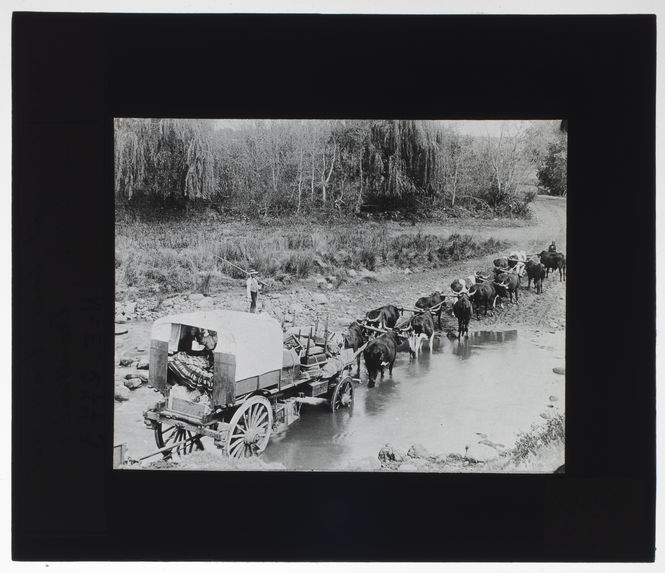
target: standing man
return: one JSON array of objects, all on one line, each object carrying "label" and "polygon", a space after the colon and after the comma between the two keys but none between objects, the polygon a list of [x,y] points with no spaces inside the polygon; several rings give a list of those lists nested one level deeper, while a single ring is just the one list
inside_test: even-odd
[{"label": "standing man", "polygon": [[548,249],[550,253],[556,253],[556,246],[554,241],[552,241],[552,242]]},{"label": "standing man", "polygon": [[254,313],[256,312],[256,308],[258,293],[260,286],[256,278],[258,274],[257,270],[252,269],[248,272],[247,287],[247,293],[248,299],[250,303],[250,311],[248,312]]}]

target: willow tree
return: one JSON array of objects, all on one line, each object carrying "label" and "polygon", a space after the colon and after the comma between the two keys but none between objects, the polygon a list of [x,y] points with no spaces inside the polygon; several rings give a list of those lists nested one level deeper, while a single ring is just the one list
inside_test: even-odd
[{"label": "willow tree", "polygon": [[431,193],[438,156],[437,130],[429,123],[406,120],[385,120],[372,122],[369,140],[366,146],[366,172],[372,195],[381,202],[404,204],[409,203],[418,195]]},{"label": "willow tree", "polygon": [[117,199],[130,200],[139,192],[150,198],[162,199],[181,198],[187,199],[210,198],[215,195],[217,186],[215,180],[215,160],[210,143],[210,128],[199,120],[122,118],[115,120],[115,190]]}]

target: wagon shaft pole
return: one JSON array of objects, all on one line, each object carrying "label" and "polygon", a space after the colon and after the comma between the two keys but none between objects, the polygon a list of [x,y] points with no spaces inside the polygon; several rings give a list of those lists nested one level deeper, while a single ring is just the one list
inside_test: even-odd
[{"label": "wagon shaft pole", "polygon": [[194,436],[190,437],[167,446],[165,446],[149,454],[138,459],[139,462],[159,454],[170,450],[176,447],[181,447],[187,443],[201,438],[198,434]]}]

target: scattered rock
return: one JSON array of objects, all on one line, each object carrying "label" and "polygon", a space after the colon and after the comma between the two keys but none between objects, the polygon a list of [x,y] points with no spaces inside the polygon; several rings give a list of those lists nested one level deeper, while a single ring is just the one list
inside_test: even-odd
[{"label": "scattered rock", "polygon": [[402,452],[394,448],[390,444],[386,444],[379,452],[378,457],[379,461],[383,464],[397,463],[401,463],[405,459],[406,455]]},{"label": "scattered rock", "polygon": [[134,362],[134,360],[130,358],[123,358],[119,360],[119,365],[122,367],[126,367],[131,366]]},{"label": "scattered rock", "polygon": [[555,367],[552,369],[554,373],[562,375],[565,375],[565,368],[561,367]]},{"label": "scattered rock", "polygon": [[125,315],[130,315],[135,313],[137,304],[134,302],[128,302],[124,304],[123,311]]},{"label": "scattered rock", "polygon": [[204,297],[204,295],[199,293],[189,294],[189,300],[192,302],[197,302],[203,299]]},{"label": "scattered rock", "polygon": [[404,271],[404,274],[407,275],[413,274],[413,272],[410,268],[406,268]]},{"label": "scattered rock", "polygon": [[149,367],[149,361],[146,359],[140,359],[137,364],[136,367],[138,369],[146,369],[146,371]]},{"label": "scattered rock", "polygon": [[125,375],[125,379],[128,380],[135,378],[139,379],[143,382],[148,382],[149,378],[146,374],[137,372],[133,372]]},{"label": "scattered rock", "polygon": [[558,401],[558,397],[557,397],[553,395],[551,395],[550,397],[549,395],[549,400],[553,402],[554,402]]},{"label": "scattered rock", "polygon": [[117,385],[116,383],[114,394],[114,399],[119,402],[123,402],[129,400],[130,390],[123,385]]},{"label": "scattered rock", "polygon": [[125,387],[131,389],[129,390],[134,390],[139,387],[143,384],[143,381],[139,378],[132,378],[130,379],[125,381],[124,384]]},{"label": "scattered rock", "polygon": [[348,268],[347,273],[350,277],[357,277],[358,275],[358,273],[353,269],[349,269]]}]

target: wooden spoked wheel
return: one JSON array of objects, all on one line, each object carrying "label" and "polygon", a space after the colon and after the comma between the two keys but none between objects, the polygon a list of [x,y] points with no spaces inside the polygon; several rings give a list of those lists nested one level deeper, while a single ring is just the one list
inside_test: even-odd
[{"label": "wooden spoked wheel", "polygon": [[330,409],[333,413],[340,408],[349,407],[353,401],[353,389],[352,378],[347,376],[340,381],[336,386],[333,392],[330,402]]},{"label": "wooden spoked wheel", "polygon": [[226,442],[226,454],[232,458],[242,458],[258,455],[264,451],[268,444],[273,423],[273,414],[271,404],[264,396],[253,396],[240,406],[231,419]]},{"label": "wooden spoked wheel", "polygon": [[174,453],[177,455],[186,455],[192,452],[195,448],[198,450],[204,450],[200,440],[201,435],[197,435],[186,429],[173,424],[154,422],[153,425],[155,440],[159,449],[168,446],[174,446],[169,450],[162,452],[164,458],[169,459]]}]

